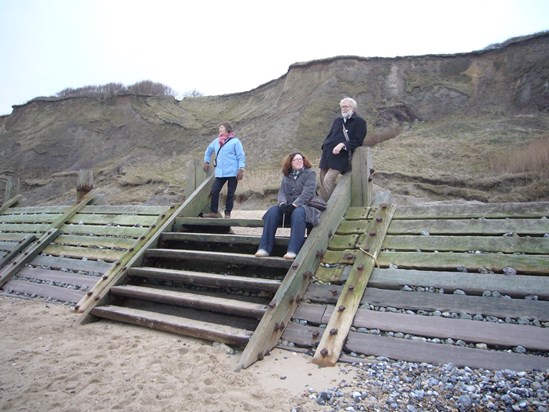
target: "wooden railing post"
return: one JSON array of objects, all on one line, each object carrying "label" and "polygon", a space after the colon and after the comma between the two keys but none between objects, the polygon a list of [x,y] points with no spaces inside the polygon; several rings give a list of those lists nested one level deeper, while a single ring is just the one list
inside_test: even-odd
[{"label": "wooden railing post", "polygon": [[352,162],[351,179],[351,188],[352,192],[351,203],[351,207],[366,207],[370,206],[372,199],[372,183],[373,165],[370,148],[365,146],[362,146],[354,151]]},{"label": "wooden railing post", "polygon": [[77,180],[76,188],[77,194],[77,203],[80,203],[85,196],[93,189],[93,174],[92,170],[86,169],[80,169],[78,173]]},{"label": "wooden railing post", "polygon": [[7,179],[6,183],[4,199],[4,203],[11,199],[20,194],[20,182],[18,177],[13,176],[9,176]]},{"label": "wooden railing post", "polygon": [[210,173],[212,173],[213,166],[210,167],[209,173],[204,172],[202,168],[202,161],[196,158],[189,161],[187,167],[185,186],[185,193],[184,191],[185,198],[189,198],[189,197],[205,180]]}]

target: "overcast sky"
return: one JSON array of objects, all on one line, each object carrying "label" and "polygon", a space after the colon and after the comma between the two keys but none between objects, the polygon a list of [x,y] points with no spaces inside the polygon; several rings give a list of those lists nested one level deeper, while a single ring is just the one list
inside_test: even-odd
[{"label": "overcast sky", "polygon": [[165,0],[0,0],[0,114],[10,114],[12,104],[22,104],[38,96],[54,96],[63,89],[119,82],[127,86],[143,80],[149,80],[169,86],[181,95],[195,89],[205,95],[216,95],[246,91],[284,75],[293,63],[344,55],[367,57],[389,57],[434,54],[468,53],[516,37],[549,30],[549,0],[365,0],[343,1],[308,0],[222,0],[199,1]]}]

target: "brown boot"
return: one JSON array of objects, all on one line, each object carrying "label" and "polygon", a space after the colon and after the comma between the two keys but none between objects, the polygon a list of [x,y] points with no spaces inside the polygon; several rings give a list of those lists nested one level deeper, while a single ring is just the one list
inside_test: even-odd
[{"label": "brown boot", "polygon": [[206,218],[219,218],[222,216],[217,212],[218,213],[211,212],[209,213],[203,214],[203,217]]}]

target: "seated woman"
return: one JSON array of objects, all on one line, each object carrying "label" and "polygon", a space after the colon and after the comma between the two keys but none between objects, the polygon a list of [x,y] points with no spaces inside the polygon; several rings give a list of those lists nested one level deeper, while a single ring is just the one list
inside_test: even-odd
[{"label": "seated woman", "polygon": [[320,211],[306,204],[316,193],[317,182],[316,174],[311,168],[311,163],[303,154],[296,152],[288,155],[284,160],[282,170],[283,176],[278,195],[278,205],[270,207],[262,218],[264,222],[262,236],[259,244],[259,248],[255,254],[256,257],[268,257],[274,248],[276,229],[284,223],[290,221],[291,229],[287,252],[284,256],[285,259],[294,259],[300,250],[305,240],[305,232],[308,224],[315,226],[320,222]]}]

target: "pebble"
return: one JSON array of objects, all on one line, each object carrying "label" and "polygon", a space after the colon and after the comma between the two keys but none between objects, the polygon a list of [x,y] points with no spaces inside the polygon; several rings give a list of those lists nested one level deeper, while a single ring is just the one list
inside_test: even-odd
[{"label": "pebble", "polygon": [[379,357],[371,362],[359,362],[341,365],[342,373],[349,374],[352,370],[355,374],[351,382],[344,380],[334,387],[324,389],[317,392],[310,389],[305,393],[303,402],[292,411],[407,411],[409,412],[433,410],[440,411],[534,411],[539,412],[548,411],[549,393],[549,370],[518,371],[504,370],[497,371],[464,367],[456,367],[452,364],[436,365],[403,361],[394,361],[384,357]]}]

